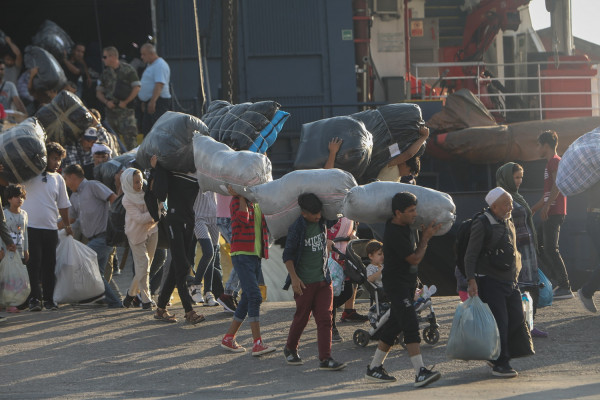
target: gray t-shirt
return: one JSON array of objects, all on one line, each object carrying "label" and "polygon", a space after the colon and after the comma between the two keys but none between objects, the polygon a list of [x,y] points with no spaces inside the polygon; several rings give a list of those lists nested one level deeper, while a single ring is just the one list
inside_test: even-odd
[{"label": "gray t-shirt", "polygon": [[11,82],[16,85],[19,76],[21,71],[21,68],[20,68],[15,65],[9,67],[5,65],[5,72],[4,79],[9,82]]},{"label": "gray t-shirt", "polygon": [[71,207],[69,210],[69,216],[80,221],[82,233],[88,239],[106,231],[109,206],[108,198],[113,194],[112,190],[107,187],[103,184],[97,181],[89,181],[85,178],[79,186],[76,192],[71,195]]},{"label": "gray t-shirt", "polygon": [[5,110],[11,109],[11,105],[15,96],[18,96],[17,90],[15,85],[11,82],[5,80],[0,83],[0,104],[2,104]]}]

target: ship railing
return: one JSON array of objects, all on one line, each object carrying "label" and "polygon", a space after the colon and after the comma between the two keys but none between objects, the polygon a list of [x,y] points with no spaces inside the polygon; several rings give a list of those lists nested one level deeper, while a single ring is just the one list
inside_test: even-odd
[{"label": "ship railing", "polygon": [[[549,115],[573,113],[579,115],[600,116],[600,65],[585,61],[562,61],[558,64],[553,61],[541,61],[537,62],[507,63],[461,62],[435,63],[413,63],[417,85],[416,92],[412,97],[422,99],[445,99],[449,94],[436,95],[433,91],[426,91],[426,85],[439,86],[442,81],[446,81],[446,87],[453,87],[452,81],[464,81],[472,80],[472,86],[476,87],[475,95],[485,103],[494,103],[488,110],[493,114],[500,114],[510,120],[510,113],[529,113],[529,120],[542,119]],[[580,85],[589,81],[589,90],[549,91],[543,91],[543,87],[548,85],[549,81],[570,81],[575,81]],[[572,74],[565,73],[572,69],[560,69],[566,74],[559,76],[544,76],[543,71],[565,66],[576,67],[584,63],[589,66],[593,74],[579,75],[581,68],[574,68]],[[487,92],[481,88],[493,80],[502,83],[505,88],[516,87],[525,82],[528,87],[526,91],[509,90],[502,92]],[[467,71],[476,71],[476,75],[469,75],[451,76],[449,73],[453,67],[461,67]],[[535,69],[535,76],[518,76],[518,71],[524,68],[530,70]],[[436,69],[439,73],[434,76],[423,76],[423,69]],[[481,76],[485,70],[497,71],[499,76],[489,77]],[[505,72],[508,67],[515,70],[515,76],[511,76]],[[543,103],[558,103],[558,107]],[[447,72],[440,75],[439,71]],[[507,103],[513,107],[506,107]]]}]

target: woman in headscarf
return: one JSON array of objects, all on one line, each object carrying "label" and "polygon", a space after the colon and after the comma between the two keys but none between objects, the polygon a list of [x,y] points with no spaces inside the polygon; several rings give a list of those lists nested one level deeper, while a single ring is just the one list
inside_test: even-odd
[{"label": "woman in headscarf", "polygon": [[121,175],[121,186],[124,194],[122,204],[126,211],[125,218],[125,231],[133,257],[135,273],[130,286],[123,301],[125,307],[130,307],[135,297],[139,292],[142,302],[142,309],[152,310],[152,304],[149,289],[149,273],[158,241],[158,230],[157,223],[149,212],[144,199],[143,183],[144,183],[141,171],[133,168],[128,168]]},{"label": "woman in headscarf", "polygon": [[[497,185],[507,191],[513,197],[513,204],[512,219],[515,227],[517,239],[517,249],[521,254],[522,268],[518,278],[518,283],[522,292],[528,291],[533,299],[534,314],[536,312],[539,296],[539,283],[537,253],[537,241],[536,232],[532,217],[533,215],[527,202],[518,190],[523,180],[523,176],[524,170],[522,166],[513,162],[509,162],[500,167],[496,173],[496,177]],[[536,328],[531,331],[532,336],[543,337],[547,337],[548,334]]]}]

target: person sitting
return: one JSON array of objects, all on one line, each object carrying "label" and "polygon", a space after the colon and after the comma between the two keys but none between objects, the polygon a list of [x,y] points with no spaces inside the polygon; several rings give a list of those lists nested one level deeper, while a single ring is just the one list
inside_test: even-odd
[{"label": "person sitting", "polygon": [[374,284],[379,288],[383,288],[382,278],[384,257],[383,252],[383,244],[376,240],[372,240],[367,243],[366,250],[370,263],[366,268],[367,278],[368,281]]}]

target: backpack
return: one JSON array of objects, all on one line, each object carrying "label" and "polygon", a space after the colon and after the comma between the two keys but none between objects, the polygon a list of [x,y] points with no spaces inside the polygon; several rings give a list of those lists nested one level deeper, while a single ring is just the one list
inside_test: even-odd
[{"label": "backpack", "polygon": [[483,223],[485,231],[484,243],[489,242],[492,234],[492,229],[490,221],[484,214],[485,211],[480,211],[474,215],[469,219],[464,220],[460,225],[457,232],[455,247],[457,259],[456,260],[456,265],[462,275],[466,277],[464,260],[470,237],[472,224],[475,219],[479,218]]}]

